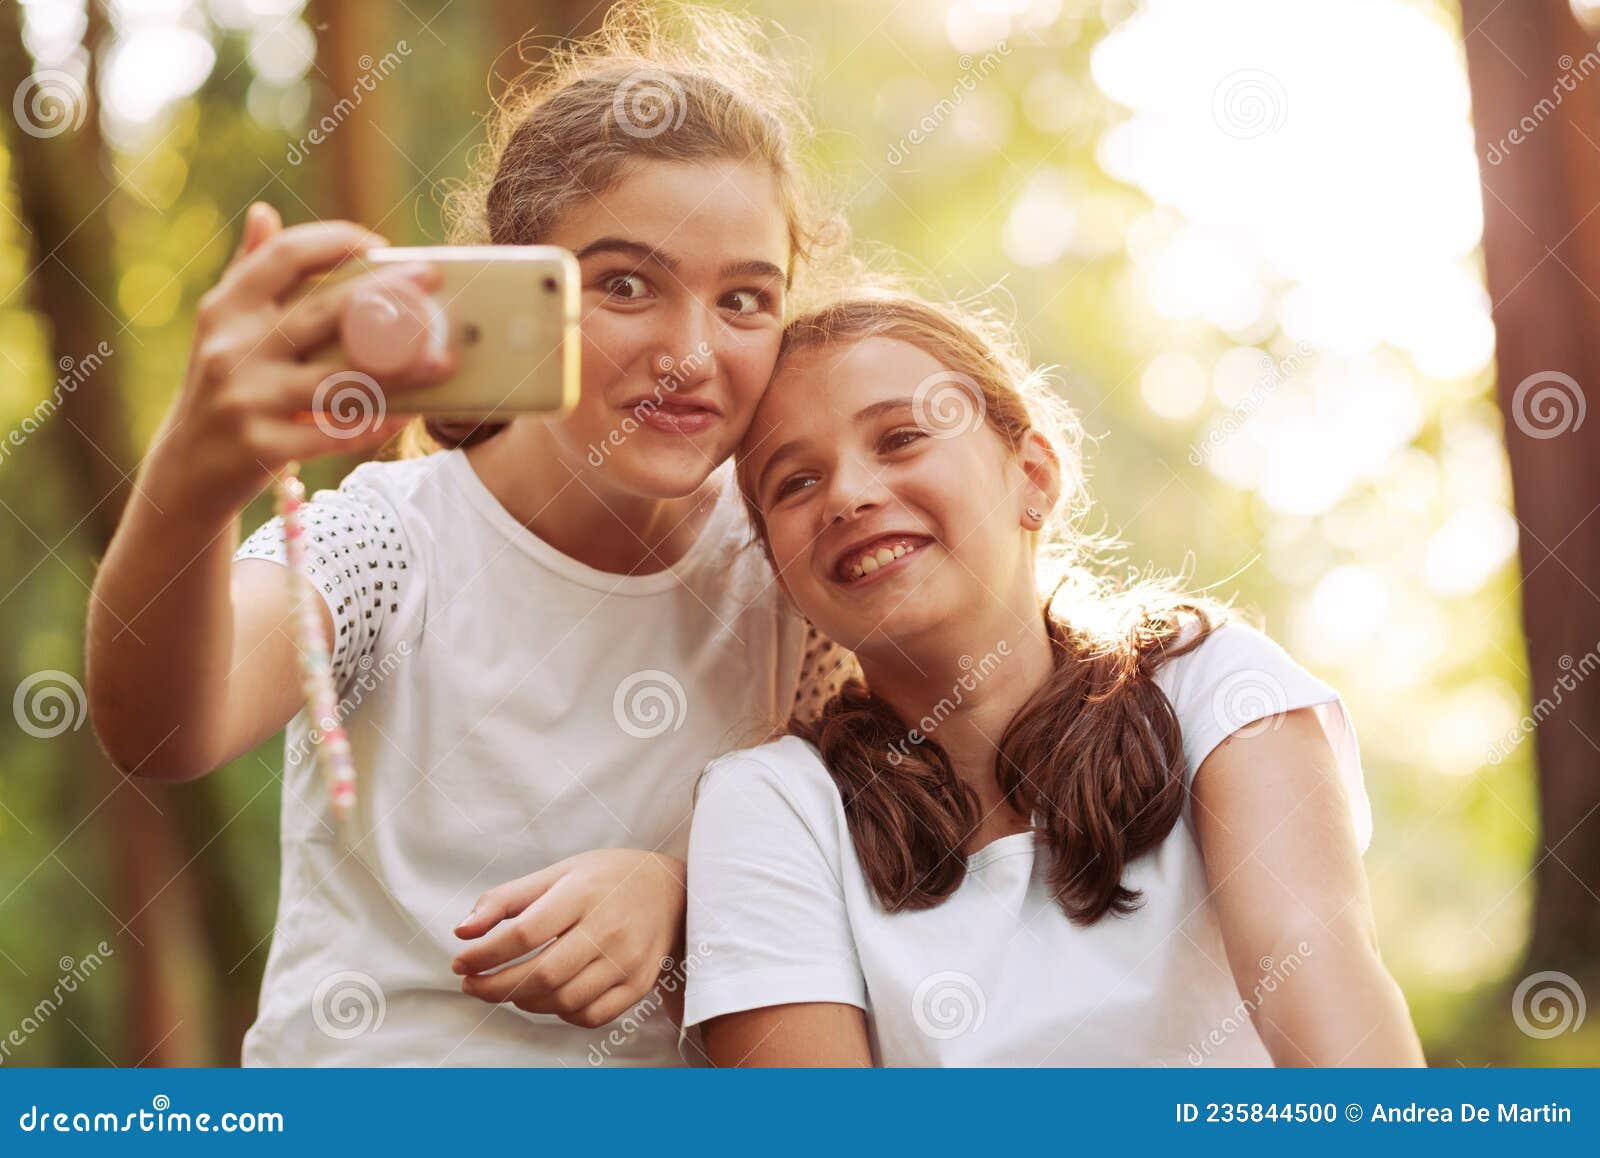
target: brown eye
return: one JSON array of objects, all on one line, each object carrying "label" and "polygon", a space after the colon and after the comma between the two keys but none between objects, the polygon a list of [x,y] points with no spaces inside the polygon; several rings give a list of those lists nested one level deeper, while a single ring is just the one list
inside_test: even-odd
[{"label": "brown eye", "polygon": [[924,431],[917,427],[913,426],[898,429],[890,432],[885,436],[880,445],[881,450],[888,452],[903,449],[926,436]]},{"label": "brown eye", "polygon": [[605,279],[601,284],[608,296],[618,301],[630,301],[642,299],[648,291],[648,285],[642,276],[635,273],[613,275]]}]

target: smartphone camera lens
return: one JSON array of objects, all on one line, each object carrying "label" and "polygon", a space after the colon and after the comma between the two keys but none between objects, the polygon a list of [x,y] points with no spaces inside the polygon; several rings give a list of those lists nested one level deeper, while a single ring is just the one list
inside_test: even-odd
[{"label": "smartphone camera lens", "polygon": [[548,293],[553,293],[557,291],[558,287],[557,279],[548,276],[543,279],[543,288]]},{"label": "smartphone camera lens", "polygon": [[475,345],[479,342],[481,335],[481,331],[477,325],[469,323],[463,327],[462,338],[464,345]]}]

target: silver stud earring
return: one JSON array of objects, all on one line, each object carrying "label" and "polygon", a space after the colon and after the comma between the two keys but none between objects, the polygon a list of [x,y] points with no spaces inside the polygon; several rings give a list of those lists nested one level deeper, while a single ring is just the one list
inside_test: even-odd
[{"label": "silver stud earring", "polygon": [[1044,515],[1033,506],[1026,507],[1026,512],[1029,518],[1034,521],[1042,521]]}]

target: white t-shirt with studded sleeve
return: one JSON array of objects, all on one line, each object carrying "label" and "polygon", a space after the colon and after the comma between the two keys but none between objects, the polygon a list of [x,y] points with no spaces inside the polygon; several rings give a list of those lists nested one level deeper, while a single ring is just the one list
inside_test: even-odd
[{"label": "white t-shirt with studded sleeve", "polygon": [[[485,487],[461,451],[363,466],[305,508],[308,576],[334,614],[333,662],[358,780],[353,849],[336,836],[324,782],[314,771],[304,710],[287,727],[281,822],[282,862],[278,913],[255,1022],[243,1043],[246,1065],[679,1065],[675,1027],[649,997],[620,1035],[614,1026],[593,1031],[464,996],[449,963],[461,944],[452,931],[482,890],[588,849],[623,846],[685,855],[694,781],[710,758],[760,737],[797,704],[813,704],[826,694],[840,659],[789,609],[750,533],[728,466],[720,469],[718,502],[696,542],[675,567],[628,577],[596,571],[554,550],[512,517]],[[280,521],[274,519],[244,543],[236,557],[284,561]]]},{"label": "white t-shirt with studded sleeve", "polygon": [[[849,1003],[865,1010],[875,1061],[888,1066],[1075,1065],[1271,1065],[1249,1015],[1264,993],[1292,980],[1306,958],[1291,946],[1279,960],[1261,962],[1260,984],[1241,995],[1227,960],[1188,806],[1164,842],[1128,866],[1122,882],[1143,894],[1139,909],[1082,927],[1073,924],[1049,894],[1049,855],[1029,832],[1002,837],[968,857],[966,878],[953,895],[932,909],[889,914],[879,906],[856,855],[839,791],[813,745],[790,736],[715,760],[700,786],[690,847],[686,1027],[742,1010],[809,1002]],[[1299,667],[1269,638],[1243,625],[1227,625],[1157,671],[1156,681],[1172,703],[1181,728],[1187,782],[1221,740],[1296,708],[1315,707],[1336,756],[1357,841],[1364,849],[1372,831],[1356,739],[1337,692]]]}]

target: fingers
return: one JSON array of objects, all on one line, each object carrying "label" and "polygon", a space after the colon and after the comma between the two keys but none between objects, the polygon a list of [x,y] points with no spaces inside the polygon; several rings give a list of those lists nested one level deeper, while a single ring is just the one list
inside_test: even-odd
[{"label": "fingers", "polygon": [[271,237],[283,228],[281,218],[273,207],[264,202],[253,202],[246,211],[240,243],[229,263],[229,268],[237,266],[243,258],[257,249]]},{"label": "fingers", "polygon": [[363,455],[375,451],[403,429],[408,419],[402,415],[373,424],[342,430],[327,420],[320,424],[313,420],[299,421],[287,418],[257,417],[250,422],[244,441],[246,450],[271,470],[288,461],[307,461],[330,455]]},{"label": "fingers", "polygon": [[515,915],[546,893],[568,870],[570,862],[563,860],[540,871],[495,887],[480,895],[469,914],[456,927],[456,936],[467,938],[480,936],[506,917]]},{"label": "fingers", "polygon": [[515,918],[499,922],[497,928],[457,954],[452,966],[458,974],[483,973],[541,947],[577,924],[585,912],[585,905],[577,890],[564,889],[559,882],[545,895]]},{"label": "fingers", "polygon": [[[309,362],[285,368],[277,377],[272,402],[277,409],[290,414],[326,415],[329,422],[341,426],[359,426],[364,430],[389,410],[402,411],[404,393],[447,380],[455,369],[455,361],[447,356],[444,360],[427,363],[402,376],[387,376],[381,382],[338,361]],[[530,896],[515,907],[517,912],[529,902]]]},{"label": "fingers", "polygon": [[[577,932],[562,938],[532,960],[517,963],[495,973],[471,975],[463,980],[462,992],[490,1003],[511,1002],[528,1012],[541,1013],[572,1012],[590,1003],[627,977],[622,967],[600,955],[592,940]],[[562,956],[555,955],[557,949],[571,951]],[[560,996],[564,990],[569,991],[565,1000]]]},{"label": "fingers", "polygon": [[228,277],[231,291],[246,300],[283,299],[309,276],[332,268],[348,258],[371,248],[388,244],[384,238],[354,223],[341,221],[317,221],[282,229],[241,258]]},{"label": "fingers", "polygon": [[562,1020],[583,1028],[598,1028],[615,1020],[639,1001],[649,991],[650,985],[637,986],[624,983],[613,987],[587,1006],[571,1014],[562,1014]]},{"label": "fingers", "polygon": [[434,268],[417,262],[387,267],[311,293],[289,305],[275,326],[275,336],[290,349],[304,351],[336,340],[346,304],[355,293],[405,280],[430,293],[442,284],[442,275]]}]

